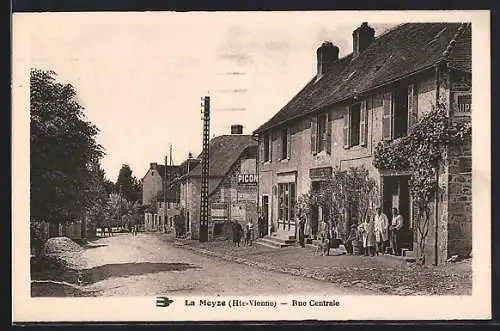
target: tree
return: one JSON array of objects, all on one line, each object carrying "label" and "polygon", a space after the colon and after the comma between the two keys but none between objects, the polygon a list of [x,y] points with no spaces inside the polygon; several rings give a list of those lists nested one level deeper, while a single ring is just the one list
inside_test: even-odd
[{"label": "tree", "polygon": [[[338,170],[334,172],[332,178],[325,182],[321,190],[314,193],[318,205],[322,207],[328,226],[339,235],[347,235],[352,217],[355,216],[361,221],[370,216],[370,213],[378,202],[378,191],[376,182],[369,176],[368,170],[363,167],[353,167],[342,171]],[[352,212],[356,212],[353,216]]]},{"label": "tree", "polygon": [[128,164],[123,164],[120,170],[115,187],[115,193],[121,194],[126,200],[135,202],[141,200],[142,194],[142,186],[139,181],[134,177],[131,169]]},{"label": "tree", "polygon": [[94,223],[99,227],[103,226],[110,217],[109,213],[108,202],[108,194],[106,188],[106,182],[105,173],[103,169],[97,163],[92,170],[92,176],[86,184],[85,189],[88,190],[89,195],[93,199],[88,201],[86,209],[88,214],[89,220]]},{"label": "tree", "polygon": [[93,177],[93,166],[97,164],[104,154],[103,148],[96,142],[95,138],[99,131],[97,127],[85,119],[83,108],[78,102],[76,92],[72,84],[62,84],[55,81],[55,72],[32,69],[30,75],[30,200],[31,216],[33,220],[44,221],[56,223],[80,219],[88,204],[93,198],[94,191],[83,189]]}]

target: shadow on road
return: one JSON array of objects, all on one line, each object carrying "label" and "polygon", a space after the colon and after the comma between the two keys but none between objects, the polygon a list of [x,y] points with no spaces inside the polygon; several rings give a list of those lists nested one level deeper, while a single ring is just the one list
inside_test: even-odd
[{"label": "shadow on road", "polygon": [[63,284],[57,283],[52,283],[45,282],[41,283],[31,283],[31,297],[93,297],[98,296],[98,292],[94,291],[83,291],[71,286]]},{"label": "shadow on road", "polygon": [[142,262],[139,263],[108,264],[88,269],[82,270],[82,284],[86,285],[98,282],[113,277],[124,277],[168,271],[184,271],[188,269],[200,268],[192,264],[182,263],[158,263]]},{"label": "shadow on road", "polygon": [[45,256],[31,259],[31,280],[41,280],[60,281],[78,285],[86,285],[90,284],[113,277],[124,277],[168,271],[184,271],[190,269],[198,269],[201,267],[186,263],[156,263],[148,262],[132,263],[110,264],[103,265],[87,269],[77,270],[70,267],[62,260],[57,258]]},{"label": "shadow on road", "polygon": [[92,249],[102,247],[106,247],[110,245],[108,244],[93,244],[89,245],[83,246],[84,249]]}]

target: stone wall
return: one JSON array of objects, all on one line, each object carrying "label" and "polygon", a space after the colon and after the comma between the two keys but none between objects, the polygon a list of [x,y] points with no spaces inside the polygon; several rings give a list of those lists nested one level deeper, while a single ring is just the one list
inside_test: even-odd
[{"label": "stone wall", "polygon": [[448,168],[449,174],[449,189],[448,194],[449,198],[448,205],[448,257],[457,254],[462,256],[466,256],[472,251],[472,173],[471,164],[472,160],[471,149],[471,141],[469,141],[461,146],[456,146],[449,149],[449,164]]}]

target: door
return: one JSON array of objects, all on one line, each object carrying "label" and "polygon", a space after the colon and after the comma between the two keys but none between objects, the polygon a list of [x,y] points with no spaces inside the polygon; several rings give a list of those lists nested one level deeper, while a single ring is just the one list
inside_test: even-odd
[{"label": "door", "polygon": [[269,234],[268,232],[269,226],[269,196],[267,195],[263,195],[262,198],[262,208],[264,216],[264,228],[266,233]]},{"label": "door", "polygon": [[412,250],[413,244],[413,232],[409,225],[410,223],[409,219],[410,215],[410,204],[408,182],[409,176],[384,176],[383,211],[388,216],[390,223],[393,217],[392,209],[397,208],[403,217],[403,227],[400,236],[400,242],[401,248],[406,248]]}]

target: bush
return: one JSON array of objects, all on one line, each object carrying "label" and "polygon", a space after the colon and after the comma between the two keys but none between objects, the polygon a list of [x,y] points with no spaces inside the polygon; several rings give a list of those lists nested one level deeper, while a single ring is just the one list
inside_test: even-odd
[{"label": "bush", "polygon": [[36,256],[41,256],[43,252],[43,246],[47,238],[45,237],[43,229],[43,223],[39,222],[30,222],[30,243],[31,253],[35,255]]}]

